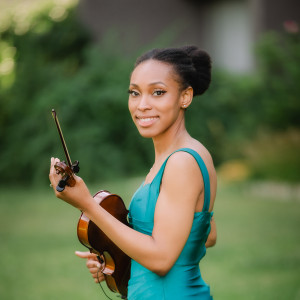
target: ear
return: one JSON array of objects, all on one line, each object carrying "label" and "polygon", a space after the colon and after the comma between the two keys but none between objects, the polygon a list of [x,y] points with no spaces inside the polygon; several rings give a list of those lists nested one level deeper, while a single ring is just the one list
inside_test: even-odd
[{"label": "ear", "polygon": [[193,88],[191,87],[186,88],[183,92],[182,90],[181,99],[181,104],[180,102],[181,108],[185,109],[191,104],[193,97]]}]

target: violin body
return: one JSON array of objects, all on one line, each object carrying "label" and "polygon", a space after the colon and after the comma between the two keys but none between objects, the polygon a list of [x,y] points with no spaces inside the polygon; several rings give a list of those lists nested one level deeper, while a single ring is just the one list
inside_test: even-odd
[{"label": "violin body", "polygon": [[[127,297],[127,288],[130,275],[131,259],[122,251],[83,213],[82,213],[77,226],[77,233],[79,241],[93,253],[97,255],[98,259],[102,266],[100,270],[104,275],[107,285],[112,291],[120,294],[123,299]],[[60,174],[62,178],[56,187],[57,192],[63,192],[66,186],[72,187],[77,183],[73,176],[74,174],[79,172],[79,162],[75,161],[72,165],[72,163],[61,129],[55,110],[52,108],[52,115],[56,125],[62,144],[66,156],[67,162],[57,162],[55,165],[56,174]],[[101,190],[94,195],[94,200],[103,208],[122,223],[128,226],[127,215],[128,212],[122,199],[117,195]]]},{"label": "violin body", "polygon": [[[84,213],[82,213],[77,226],[77,233],[79,241],[93,253],[97,255],[99,260],[103,266],[101,271],[104,275],[108,288],[126,298],[127,294],[128,281],[130,276],[131,259],[122,251],[104,234],[102,230],[95,225]],[[127,214],[128,212],[122,199],[117,195],[101,190],[94,195],[94,200],[103,208],[121,222],[126,225],[129,226],[127,219]]]}]

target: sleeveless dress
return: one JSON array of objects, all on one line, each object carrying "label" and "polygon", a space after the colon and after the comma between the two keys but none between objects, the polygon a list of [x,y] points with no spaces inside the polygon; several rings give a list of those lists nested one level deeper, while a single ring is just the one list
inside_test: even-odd
[{"label": "sleeveless dress", "polygon": [[210,202],[210,188],[209,175],[206,167],[200,155],[195,151],[189,148],[181,148],[171,154],[165,161],[151,183],[147,184],[143,182],[132,198],[129,208],[129,222],[134,229],[140,232],[148,235],[152,235],[156,202],[160,191],[160,186],[165,167],[169,157],[174,153],[180,151],[184,151],[190,153],[196,160],[201,170],[204,183],[204,200],[203,211],[194,213],[194,218],[190,234],[186,243],[179,257],[169,272],[164,276],[160,276],[152,272],[135,261],[131,260],[131,274],[128,286],[128,300],[188,300],[192,299],[205,300],[211,300],[210,289],[201,276],[199,263],[206,253],[205,243],[210,231],[210,221],[213,213],[208,211]]}]

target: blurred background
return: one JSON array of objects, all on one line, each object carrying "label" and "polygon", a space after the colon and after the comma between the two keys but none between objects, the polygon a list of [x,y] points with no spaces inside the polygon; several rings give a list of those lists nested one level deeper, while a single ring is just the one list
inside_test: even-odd
[{"label": "blurred background", "polygon": [[300,31],[300,2],[296,0],[167,0],[163,1],[67,0],[0,0],[0,222],[0,299],[84,299],[89,296],[93,299],[102,299],[102,292],[92,282],[82,262],[75,258],[72,252],[77,249],[85,250],[77,242],[76,231],[78,212],[55,199],[49,187],[48,173],[50,156],[64,157],[51,112],[52,107],[56,109],[72,159],[81,161],[80,176],[84,178],[93,192],[103,188],[121,194],[128,206],[132,194],[142,181],[153,160],[153,148],[151,140],[141,138],[131,121],[127,106],[127,93],[129,78],[135,59],[145,51],[155,47],[196,45],[210,52],[213,63],[212,85],[203,96],[195,98],[191,108],[186,112],[187,126],[190,133],[204,144],[212,154],[219,176],[219,188],[215,211],[218,233],[218,244],[208,252],[202,267],[204,278],[210,285],[215,299],[300,299],[300,155]]}]

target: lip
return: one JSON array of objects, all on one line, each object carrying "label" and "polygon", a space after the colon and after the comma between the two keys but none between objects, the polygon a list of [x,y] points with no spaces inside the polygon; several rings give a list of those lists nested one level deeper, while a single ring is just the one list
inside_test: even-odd
[{"label": "lip", "polygon": [[144,127],[149,127],[153,125],[159,118],[158,116],[136,116],[136,119],[139,126]]}]

